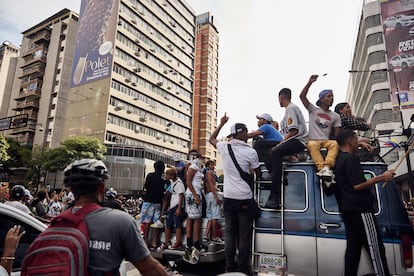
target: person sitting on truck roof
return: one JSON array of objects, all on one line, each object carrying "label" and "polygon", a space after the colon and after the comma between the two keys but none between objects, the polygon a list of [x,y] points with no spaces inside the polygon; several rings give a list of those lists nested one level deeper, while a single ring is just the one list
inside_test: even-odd
[{"label": "person sitting on truck roof", "polygon": [[359,159],[355,154],[358,149],[358,141],[357,136],[352,130],[344,130],[337,136],[337,141],[340,147],[340,152],[337,158],[335,170],[336,178],[336,196],[345,226],[346,231],[347,245],[345,255],[345,271],[344,275],[348,276],[357,275],[358,268],[360,260],[362,246],[364,246],[370,255],[373,267],[376,275],[390,275],[385,254],[385,249],[381,237],[374,213],[372,193],[370,188],[377,183],[391,180],[395,174],[395,170],[390,170],[386,171],[382,174],[370,179],[365,179],[363,170]]},{"label": "person sitting on truck roof", "polygon": [[261,137],[255,141],[253,147],[257,152],[259,157],[259,161],[264,162],[268,170],[271,171],[272,169],[272,164],[271,149],[277,145],[283,138],[279,131],[272,126],[273,118],[268,113],[264,113],[260,115],[256,115],[258,122],[257,124],[259,128],[256,130],[248,133],[248,138],[252,138]]},{"label": "person sitting on truck roof", "polygon": [[[311,75],[307,83],[300,94],[300,98],[303,104],[309,113],[309,129],[307,147],[312,158],[318,170],[317,175],[329,181],[328,179],[332,180],[333,174],[332,170],[335,165],[335,160],[339,152],[337,141],[330,139],[332,132],[334,138],[338,135],[341,129],[341,120],[339,115],[328,109],[332,106],[334,97],[331,89],[325,89],[319,93],[319,98],[315,104],[319,107],[315,107],[307,98],[307,94],[311,85],[318,79],[318,75]],[[327,148],[328,151],[325,160],[320,151],[321,147]]]},{"label": "person sitting on truck roof", "polygon": [[[350,105],[346,102],[341,102],[343,103],[338,103],[335,107],[335,112],[339,114],[341,119],[341,129],[343,130],[347,129],[355,131],[356,130],[362,131],[366,131],[371,128],[371,124],[367,123],[366,119],[359,117],[355,117],[352,112]],[[360,146],[364,148],[369,152],[373,151],[374,149],[370,144],[370,138],[360,137],[358,140]]]},{"label": "person sitting on truck roof", "polygon": [[297,106],[291,102],[291,90],[287,88],[282,88],[279,93],[279,100],[280,106],[286,108],[284,117],[280,124],[283,137],[283,141],[272,150],[272,162],[273,166],[272,173],[272,184],[271,193],[265,205],[266,208],[271,208],[275,209],[279,207],[280,202],[280,198],[283,168],[282,167],[283,157],[302,151],[306,148],[306,143],[305,139],[307,135],[307,129],[304,117],[298,106]]}]

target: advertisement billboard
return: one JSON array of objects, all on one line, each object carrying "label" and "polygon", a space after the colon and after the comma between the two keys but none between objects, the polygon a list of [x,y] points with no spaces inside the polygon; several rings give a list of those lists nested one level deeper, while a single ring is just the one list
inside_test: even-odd
[{"label": "advertisement billboard", "polygon": [[92,82],[109,77],[111,72],[113,56],[113,50],[117,23],[118,5],[119,0],[82,0],[81,4],[76,43],[72,68],[71,83],[71,87],[80,85]]},{"label": "advertisement billboard", "polygon": [[390,81],[391,97],[392,102],[395,109],[404,108],[414,108],[414,0],[388,0],[381,0],[381,11],[387,57],[388,69]]}]

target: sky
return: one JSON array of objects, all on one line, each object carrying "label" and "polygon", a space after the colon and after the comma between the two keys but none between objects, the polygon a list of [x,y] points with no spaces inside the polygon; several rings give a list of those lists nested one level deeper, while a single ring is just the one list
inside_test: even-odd
[{"label": "sky", "polygon": [[[222,131],[223,136],[228,134],[231,124],[238,122],[245,123],[251,131],[257,129],[257,114],[268,113],[276,120],[281,121],[285,110],[279,106],[278,92],[286,86],[292,90],[292,101],[301,108],[306,118],[308,114],[299,99],[300,92],[312,74],[328,74],[318,79],[309,90],[308,97],[311,102],[315,103],[321,90],[329,88],[334,92],[334,107],[337,103],[345,101],[349,78],[349,73],[363,0],[299,0],[295,1],[283,0],[186,0],[198,15],[208,11],[214,16],[214,22],[219,32],[219,46],[218,121],[226,111],[229,121]],[[22,37],[21,33],[65,8],[79,12],[81,0],[14,0],[12,1],[0,1],[0,43],[6,40],[20,46]]]}]

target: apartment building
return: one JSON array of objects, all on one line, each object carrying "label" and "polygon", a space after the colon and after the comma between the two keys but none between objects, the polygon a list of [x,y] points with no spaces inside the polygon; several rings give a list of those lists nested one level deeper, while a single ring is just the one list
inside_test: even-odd
[{"label": "apartment building", "polygon": [[15,73],[17,65],[17,60],[20,52],[20,48],[11,44],[9,41],[4,41],[0,46],[0,100],[1,104],[0,109],[0,118],[4,118],[7,117],[7,111],[10,100],[13,83],[15,77]]},{"label": "apartment building", "polygon": [[[191,132],[193,120],[193,97],[195,41],[195,13],[185,1],[177,0],[168,1],[164,0],[115,0],[111,1],[82,1],[71,76],[71,88],[68,96],[64,124],[63,137],[90,136],[96,137],[108,147],[107,163],[111,174],[110,185],[121,192],[128,193],[142,189],[145,175],[153,170],[153,162],[159,159],[172,166],[174,155],[186,160],[188,151],[191,147]],[[103,20],[97,21],[97,16]]]},{"label": "apartment building", "polygon": [[219,40],[218,31],[214,23],[214,17],[209,12],[196,16],[196,31],[195,64],[195,69],[193,113],[192,144],[192,148],[197,148],[204,157],[215,160],[217,156],[215,148],[210,145],[209,139],[216,126],[217,119],[218,89],[218,58]]},{"label": "apartment building", "polygon": [[48,18],[22,33],[23,37],[20,52],[20,57],[18,58],[10,101],[3,100],[3,104],[8,104],[7,116],[27,116],[27,126],[10,129],[4,133],[17,139],[21,144],[30,146],[37,145],[45,147],[57,147],[62,140],[63,118],[67,101],[67,94],[69,90],[69,77],[71,70],[73,51],[73,43],[77,29],[78,15],[68,9],[64,9]]},{"label": "apartment building", "polygon": [[[371,124],[371,130],[367,131],[363,135],[373,138],[377,138],[381,146],[380,154],[385,162],[393,169],[399,160],[404,157],[405,152],[412,141],[409,136],[402,134],[411,128],[411,117],[413,113],[414,96],[414,63],[405,63],[400,61],[405,58],[409,60],[414,52],[414,47],[408,47],[411,40],[409,31],[414,27],[414,3],[410,1],[374,1],[370,0],[363,3],[358,32],[350,72],[350,80],[346,98],[356,116],[366,118]],[[410,154],[405,162],[401,163],[397,171],[397,181],[402,184],[403,189],[411,193],[409,187],[413,188],[411,172],[412,155]],[[401,148],[389,146],[389,141],[399,144]]]}]

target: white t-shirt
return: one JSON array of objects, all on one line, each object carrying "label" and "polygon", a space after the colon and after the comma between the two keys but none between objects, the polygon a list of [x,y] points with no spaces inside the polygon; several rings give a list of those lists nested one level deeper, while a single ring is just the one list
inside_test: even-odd
[{"label": "white t-shirt", "polygon": [[[197,194],[201,194],[202,183],[203,173],[202,175],[202,170],[198,165],[198,161],[194,161],[198,159],[196,159],[192,161],[190,166],[188,167],[196,171],[192,180],[192,184]],[[188,188],[187,187],[186,193],[191,193],[190,189]]]},{"label": "white t-shirt", "polygon": [[248,172],[252,169],[256,169],[260,166],[257,152],[244,141],[232,138],[229,142],[219,141],[216,145],[218,152],[221,156],[224,176],[223,191],[224,189],[224,198],[227,198],[241,200],[250,199],[254,196],[249,185],[241,178],[240,174],[231,158],[228,151],[227,144],[229,143],[232,147],[236,160],[243,171]]},{"label": "white t-shirt", "polygon": [[309,118],[309,132],[308,136],[309,140],[330,140],[330,135],[333,130],[333,128],[337,127],[341,127],[341,120],[340,116],[336,112],[330,111],[331,110],[326,111],[311,104],[308,106]]},{"label": "white t-shirt", "polygon": [[62,203],[58,201],[52,201],[49,203],[47,215],[50,217],[55,217],[57,216],[62,212],[63,208]]},{"label": "white t-shirt", "polygon": [[298,107],[292,103],[290,103],[286,108],[284,117],[280,123],[281,132],[283,136],[286,136],[291,129],[296,129],[299,131],[298,132],[294,138],[301,142],[301,143],[305,145],[306,141],[307,131],[306,123],[304,117],[302,113]]},{"label": "white t-shirt", "polygon": [[170,202],[170,209],[174,208],[175,207],[179,204],[179,194],[183,194],[185,191],[185,187],[181,179],[179,178],[177,178],[177,180],[171,184],[171,188],[172,192]]}]

